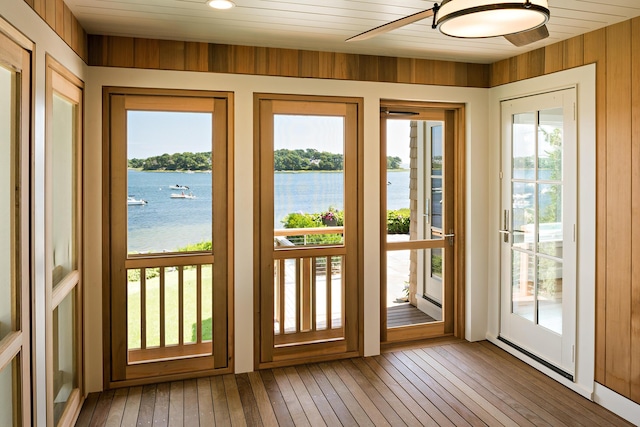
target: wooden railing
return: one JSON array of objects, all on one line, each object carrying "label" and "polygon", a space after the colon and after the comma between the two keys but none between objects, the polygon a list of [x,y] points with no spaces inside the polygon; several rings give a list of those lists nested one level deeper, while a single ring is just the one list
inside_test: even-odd
[{"label": "wooden railing", "polygon": [[[274,264],[274,344],[279,347],[306,342],[314,342],[341,339],[344,335],[344,285],[342,264],[344,259],[344,249],[342,245],[322,245],[318,248],[301,248],[284,237],[293,236],[323,235],[344,233],[344,227],[318,227],[274,230],[275,245],[277,254]],[[307,243],[305,238],[303,245]]]},{"label": "wooden railing", "polygon": [[[127,308],[129,334],[128,339],[128,365],[154,361],[187,358],[211,355],[213,351],[211,332],[213,325],[204,332],[203,327],[206,320],[213,322],[212,309],[212,277],[213,255],[189,255],[182,257],[132,257],[126,261],[128,277]],[[190,324],[189,332],[184,330]],[[191,336],[185,335],[191,332]]]}]

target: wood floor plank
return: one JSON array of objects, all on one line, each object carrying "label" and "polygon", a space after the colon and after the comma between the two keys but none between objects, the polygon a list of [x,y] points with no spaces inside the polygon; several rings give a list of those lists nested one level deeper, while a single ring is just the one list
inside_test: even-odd
[{"label": "wood floor plank", "polygon": [[260,374],[271,403],[279,426],[294,426],[294,423],[281,392],[279,388],[273,373],[271,370],[262,370]]},{"label": "wood floor plank", "polygon": [[[326,424],[309,391],[300,377],[297,371],[294,367],[284,368],[284,372],[296,396],[302,407],[309,422],[313,426],[325,426]],[[333,412],[329,406],[328,411]]]},{"label": "wood floor plank", "polygon": [[292,387],[283,369],[273,369],[273,374],[292,419],[296,426],[309,426],[311,425],[302,405]]},{"label": "wood floor plank", "polygon": [[236,381],[236,376],[232,374],[227,374],[222,377],[224,382],[224,388],[226,393],[228,410],[230,415],[231,426],[247,427],[247,422],[245,418],[242,404],[239,393],[238,385]]},{"label": "wood floor plank", "polygon": [[375,426],[390,425],[386,418],[367,394],[360,386],[358,383],[339,362],[332,362],[326,365],[332,368],[348,388],[348,389],[359,404],[364,410]]},{"label": "wood floor plank", "polygon": [[519,388],[514,386],[514,382],[509,380],[508,376],[501,377],[502,372],[493,372],[486,366],[482,365],[478,362],[478,358],[468,357],[464,354],[459,353],[453,346],[436,348],[436,351],[461,370],[472,379],[488,388],[494,395],[503,400],[506,404],[519,413],[531,423],[537,426],[551,426],[559,421],[544,408],[538,405],[527,395],[523,394]]},{"label": "wood floor plank", "polygon": [[329,426],[341,425],[340,420],[315,380],[306,366],[302,365],[295,368],[296,372],[313,401],[324,421]]},{"label": "wood floor plank", "polygon": [[351,391],[332,367],[325,363],[318,364],[314,368],[322,371],[345,405],[347,407],[359,426],[373,426],[374,424],[365,409],[360,404]]},{"label": "wood floor plank", "polygon": [[[382,356],[377,356],[372,358],[368,358],[373,364],[373,361],[398,382],[398,383],[407,394],[412,397],[429,416],[434,419],[439,426],[446,427],[454,427],[458,425],[469,425],[464,420],[443,401],[438,397],[442,402],[437,408],[431,400],[435,398],[429,396],[435,393],[425,384],[418,380],[417,386],[405,375],[400,371],[408,372],[409,377],[415,380],[414,376],[406,367],[404,368],[395,366]],[[453,420],[447,417],[446,412],[449,412]],[[455,425],[454,421],[459,421]]]},{"label": "wood floor plank", "polygon": [[184,414],[183,422],[184,427],[200,427],[200,417],[198,405],[198,393],[197,380],[192,379],[190,380],[185,380],[183,384]]},{"label": "wood floor plank", "polygon": [[170,393],[171,383],[161,383],[157,385],[156,393],[156,397],[153,416],[153,427],[164,427],[168,426],[169,414],[169,409]]},{"label": "wood floor plank", "polygon": [[111,405],[105,425],[107,427],[119,427],[121,426],[129,390],[128,388],[122,388],[115,390],[114,396]]},{"label": "wood floor plank", "polygon": [[215,426],[215,419],[214,414],[210,379],[206,377],[197,379],[197,392],[198,398],[197,400],[200,425]]},{"label": "wood floor plank", "polygon": [[101,394],[102,393],[97,392],[95,393],[90,393],[84,401],[83,406],[76,422],[76,427],[88,427],[90,423],[97,403]]},{"label": "wood floor plank", "polygon": [[215,376],[210,378],[211,388],[211,393],[213,405],[214,416],[216,424],[224,426],[231,423],[228,404],[227,397],[223,380],[221,376]]},{"label": "wood floor plank", "polygon": [[142,395],[143,388],[140,386],[130,388],[127,398],[121,424],[122,427],[131,427],[136,426],[139,412]]},{"label": "wood floor plank", "polygon": [[380,391],[375,386],[354,364],[352,360],[345,360],[340,363],[374,403],[386,419],[391,425],[401,425],[405,422],[398,412],[403,409],[410,415],[411,419],[415,419],[405,407],[396,398],[393,402],[387,401]]},{"label": "wood floor plank", "polygon": [[157,385],[155,384],[143,386],[139,409],[137,421],[136,425],[140,427],[144,426],[148,426],[152,424],[155,402],[155,400]]},{"label": "wood floor plank", "polygon": [[[332,408],[337,417],[338,417],[341,424],[347,426],[357,424],[355,419],[324,373],[319,369],[317,365],[306,365],[304,367],[312,378],[315,381],[323,395]],[[301,374],[301,376],[305,382],[305,375]]]},{"label": "wood floor plank", "polygon": [[252,390],[250,381],[247,373],[237,374],[236,379],[237,387],[243,413],[248,426],[254,426],[258,427],[263,426],[255,396]]},{"label": "wood floor plank", "polygon": [[418,387],[422,381],[428,388],[420,388],[436,406],[441,410],[446,412],[447,417],[453,421],[456,426],[461,425],[470,425],[474,427],[478,427],[485,426],[485,423],[459,401],[447,390],[426,373],[402,352],[384,354],[384,356],[392,363],[399,363],[398,367],[403,365],[408,369],[408,373],[403,372],[406,378],[413,378]]},{"label": "wood floor plank", "polygon": [[111,404],[115,392],[114,390],[110,390],[102,393],[100,396],[93,413],[92,419],[89,425],[90,427],[99,426],[103,426],[106,422]]},{"label": "wood floor plank", "polygon": [[435,371],[437,378],[443,385],[447,382],[460,391],[469,399],[476,404],[475,405],[469,402],[465,402],[470,409],[474,410],[474,412],[490,426],[497,422],[507,427],[517,427],[517,423],[507,416],[486,399],[458,378],[455,374],[448,370],[423,349],[411,351],[412,353],[426,362],[431,367],[430,369]]},{"label": "wood floor plank", "polygon": [[184,427],[184,385],[182,381],[176,381],[171,383],[170,388],[169,411],[169,427]]},{"label": "wood floor plank", "polygon": [[256,372],[249,372],[247,375],[251,384],[252,391],[255,398],[263,425],[268,426],[276,425],[278,422],[273,407],[271,403],[260,373]]},{"label": "wood floor plank", "polygon": [[[354,364],[362,371],[364,375],[369,377],[371,382],[376,386],[390,403],[397,401],[401,403],[412,414],[419,425],[434,426],[439,425],[399,384],[394,377],[390,375],[371,358],[355,359]],[[408,420],[403,418],[404,421],[410,424]]]}]

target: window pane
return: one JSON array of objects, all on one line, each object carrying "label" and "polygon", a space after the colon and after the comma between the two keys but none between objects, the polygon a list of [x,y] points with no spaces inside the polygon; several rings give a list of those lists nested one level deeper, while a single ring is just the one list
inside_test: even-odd
[{"label": "window pane", "polygon": [[5,368],[0,371],[0,426],[17,426],[21,425],[16,408],[20,408],[20,394],[21,396],[20,383],[19,354]]},{"label": "window pane", "polygon": [[62,97],[54,94],[53,99],[53,113],[52,168],[52,219],[53,279],[54,288],[69,272],[77,269],[75,238],[76,208],[76,152],[75,148],[76,134],[76,106]]},{"label": "window pane", "polygon": [[212,246],[212,137],[213,121],[211,113],[186,113],[143,111],[127,111],[127,156],[128,162],[127,183],[128,187],[127,204],[127,215],[128,227],[127,244],[129,254],[198,251],[210,251]]},{"label": "window pane", "polygon": [[16,229],[14,193],[15,181],[14,174],[16,161],[15,156],[14,125],[15,95],[13,87],[14,73],[0,66],[0,145],[4,152],[0,157],[0,296],[0,340],[19,326],[15,323],[16,310],[16,302],[14,289],[15,284],[15,233]]},{"label": "window pane", "polygon": [[536,143],[536,134],[535,130],[536,120],[536,115],[532,112],[528,113],[517,114],[513,116],[513,135],[512,142],[513,170],[512,177],[515,179],[535,179]]},{"label": "window pane", "polygon": [[513,216],[512,220],[513,240],[513,246],[523,249],[533,250],[533,246],[535,231],[535,183],[514,182],[512,185],[512,192],[513,196],[512,207]]},{"label": "window pane", "polygon": [[431,167],[432,171],[431,174],[434,175],[442,176],[443,166],[443,126],[441,125],[431,127]]},{"label": "window pane", "polygon": [[512,253],[512,312],[523,317],[533,322],[534,320],[534,282],[535,278],[534,257],[524,252],[513,250]]},{"label": "window pane", "polygon": [[542,326],[562,335],[562,262],[542,257],[538,257],[538,290],[537,294],[538,308],[538,323]]},{"label": "window pane", "polygon": [[[274,115],[274,216],[275,246],[343,244],[344,210],[344,117],[316,116]],[[322,231],[325,227],[340,227],[334,230]]]},{"label": "window pane", "polygon": [[76,291],[75,289],[70,292],[56,308],[53,313],[53,350],[54,412],[54,424],[56,425],[61,417],[69,397],[72,390],[78,387],[77,377],[76,342],[77,327],[76,308]]},{"label": "window pane", "polygon": [[562,179],[562,174],[563,112],[562,108],[539,111],[539,125],[538,129],[539,133],[538,144],[538,179],[543,180],[552,180],[556,181]]}]

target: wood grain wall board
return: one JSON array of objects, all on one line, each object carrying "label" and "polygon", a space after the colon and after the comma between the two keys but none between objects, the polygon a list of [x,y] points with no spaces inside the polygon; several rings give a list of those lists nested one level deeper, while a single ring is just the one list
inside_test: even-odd
[{"label": "wood grain wall board", "polygon": [[564,51],[562,43],[555,43],[544,48],[545,53],[544,64],[544,70],[545,74],[549,74],[555,72],[563,70],[564,58]]},{"label": "wood grain wall board", "polygon": [[159,46],[159,60],[160,68],[164,70],[178,70],[182,71],[186,69],[185,64],[185,43],[178,41],[161,40],[158,42]]},{"label": "wood grain wall board", "polygon": [[631,298],[631,373],[630,396],[633,401],[640,402],[640,352],[640,281],[636,278],[640,277],[640,212],[640,171],[640,17],[632,20],[631,37],[632,43],[631,48],[632,74],[631,78],[632,86],[631,90],[632,102],[632,163],[633,167],[632,176],[632,227],[632,240],[633,244],[632,251],[632,261],[633,269],[631,277],[636,279],[632,281]]},{"label": "wood grain wall board", "polygon": [[584,65],[584,36],[582,35],[563,41],[563,69],[567,69],[576,67]]},{"label": "wood grain wall board", "polygon": [[44,15],[41,15],[45,20],[55,31],[56,19],[56,0],[44,0]]},{"label": "wood grain wall board", "polygon": [[607,162],[606,166],[607,182],[607,234],[610,238],[606,241],[607,253],[613,255],[607,259],[606,343],[606,386],[625,396],[629,396],[630,388],[630,350],[631,256],[632,244],[630,231],[632,227],[631,208],[632,195],[630,178],[632,169],[631,160],[631,65],[630,57],[631,31],[630,21],[607,27],[607,55],[606,59],[607,83]]},{"label": "wood grain wall board", "polygon": [[63,3],[63,38],[68,45],[73,46],[72,41],[73,23],[71,10],[67,6],[67,5]]},{"label": "wood grain wall board", "polygon": [[208,71],[209,67],[208,44],[199,42],[187,42],[185,48],[185,69],[188,71],[199,71],[201,72]]},{"label": "wood grain wall board", "polygon": [[606,287],[607,253],[606,249],[607,229],[607,201],[606,197],[607,189],[606,163],[607,159],[607,131],[606,96],[607,91],[606,78],[606,30],[603,29],[586,34],[584,38],[584,63],[596,63],[596,219],[596,326],[595,379],[603,385],[605,381],[605,362],[606,302],[607,296]]},{"label": "wood grain wall board", "polygon": [[[65,5],[63,0],[55,0],[55,24],[54,28],[57,34],[64,40],[64,9]],[[53,1],[49,0],[47,1]]]},{"label": "wood grain wall board", "polygon": [[134,65],[138,68],[160,69],[160,49],[158,40],[142,39],[134,39]]}]

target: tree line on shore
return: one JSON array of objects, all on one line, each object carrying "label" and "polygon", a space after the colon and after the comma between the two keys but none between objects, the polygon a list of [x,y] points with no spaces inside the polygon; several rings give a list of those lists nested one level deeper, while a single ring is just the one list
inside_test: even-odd
[{"label": "tree line on shore", "polygon": [[[274,171],[338,171],[343,170],[343,155],[309,148],[305,149],[279,149],[274,151]],[[144,158],[133,158],[128,160],[128,168],[150,171],[179,171],[183,170],[200,171],[211,170],[212,164],[211,152],[193,153],[189,152],[166,154]],[[402,159],[397,156],[387,156],[387,169],[397,169],[401,168]]]}]

